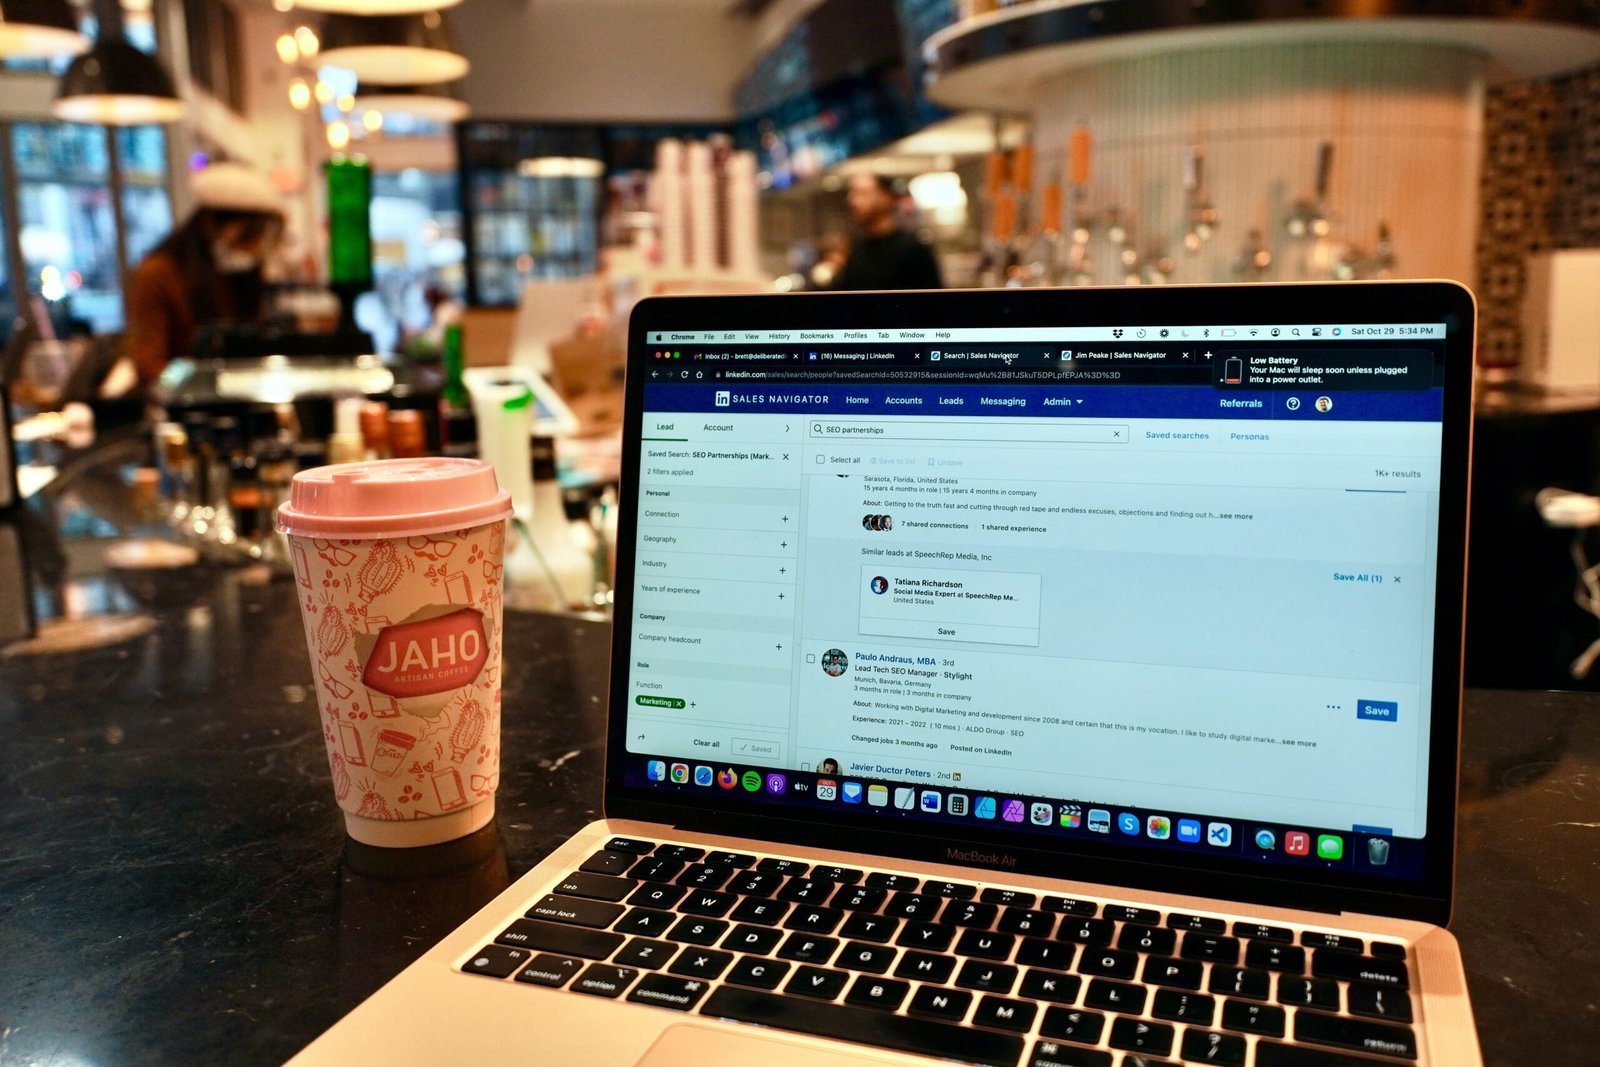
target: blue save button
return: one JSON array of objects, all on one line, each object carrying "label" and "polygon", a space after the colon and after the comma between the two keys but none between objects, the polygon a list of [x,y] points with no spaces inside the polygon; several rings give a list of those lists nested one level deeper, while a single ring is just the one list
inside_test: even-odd
[{"label": "blue save button", "polygon": [[1357,701],[1357,719],[1393,722],[1398,719],[1398,703],[1391,701],[1364,700]]}]

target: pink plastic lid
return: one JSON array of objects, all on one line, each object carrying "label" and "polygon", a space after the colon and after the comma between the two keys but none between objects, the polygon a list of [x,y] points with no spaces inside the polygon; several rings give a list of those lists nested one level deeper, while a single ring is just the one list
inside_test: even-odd
[{"label": "pink plastic lid", "polygon": [[326,466],[301,472],[293,477],[289,501],[278,508],[277,527],[289,536],[337,539],[394,538],[465,529],[505,519],[511,514],[510,493],[499,487],[492,465],[480,460],[452,458],[421,458],[384,460]]}]

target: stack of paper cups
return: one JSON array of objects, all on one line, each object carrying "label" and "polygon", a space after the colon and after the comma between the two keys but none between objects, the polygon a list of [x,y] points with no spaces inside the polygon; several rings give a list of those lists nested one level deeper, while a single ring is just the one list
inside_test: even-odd
[{"label": "stack of paper cups", "polygon": [[688,198],[689,236],[688,266],[693,270],[708,271],[716,269],[716,203],[711,148],[706,142],[692,142],[687,145],[685,175]]},{"label": "stack of paper cups", "polygon": [[684,213],[684,154],[682,142],[669,138],[658,141],[656,151],[656,168],[652,189],[659,225],[661,266],[670,270],[681,270],[686,264],[686,221]]},{"label": "stack of paper cups", "polygon": [[729,268],[736,274],[757,274],[759,268],[757,165],[755,155],[747,150],[731,154],[727,166],[727,206],[730,252]]}]

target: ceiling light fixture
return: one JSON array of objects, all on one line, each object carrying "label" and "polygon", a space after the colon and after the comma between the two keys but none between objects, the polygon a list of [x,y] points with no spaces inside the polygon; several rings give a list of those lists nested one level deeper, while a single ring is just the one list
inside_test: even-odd
[{"label": "ceiling light fixture", "polygon": [[51,110],[54,117],[65,121],[120,126],[177,123],[184,115],[186,107],[175,91],[171,77],[155,58],[134,47],[124,37],[121,5],[115,0],[96,0],[94,7],[100,36],[90,50],[74,59],[62,75]]},{"label": "ceiling light fixture", "polygon": [[447,8],[457,5],[462,0],[297,0],[295,6],[303,10],[360,15],[393,15],[418,14]]},{"label": "ceiling light fixture", "polygon": [[0,58],[46,58],[82,53],[89,45],[89,41],[78,29],[75,12],[66,0],[0,0]]},{"label": "ceiling light fixture", "polygon": [[576,157],[545,156],[526,159],[518,163],[518,174],[527,177],[550,178],[599,178],[604,172],[604,165],[599,159]]},{"label": "ceiling light fixture", "polygon": [[446,21],[438,11],[430,11],[423,14],[362,16],[339,13],[327,15],[321,31],[321,62],[352,71],[361,81],[374,85],[403,85],[432,84],[459,79],[469,71],[469,61],[455,49]]},{"label": "ceiling light fixture", "polygon": [[357,109],[380,112],[386,114],[403,114],[416,119],[447,124],[459,122],[465,119],[471,111],[468,106],[459,96],[456,87],[447,85],[417,86],[413,85],[379,86],[360,85],[355,92],[355,104]]}]

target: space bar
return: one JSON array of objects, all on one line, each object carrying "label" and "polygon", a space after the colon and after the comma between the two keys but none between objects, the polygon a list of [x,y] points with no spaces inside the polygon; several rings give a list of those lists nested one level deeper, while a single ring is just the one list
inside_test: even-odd
[{"label": "space bar", "polygon": [[895,1015],[875,1010],[773,995],[721,986],[701,1008],[702,1014],[824,1037],[975,1064],[1015,1067],[1021,1055],[1023,1042],[1019,1037]]}]

